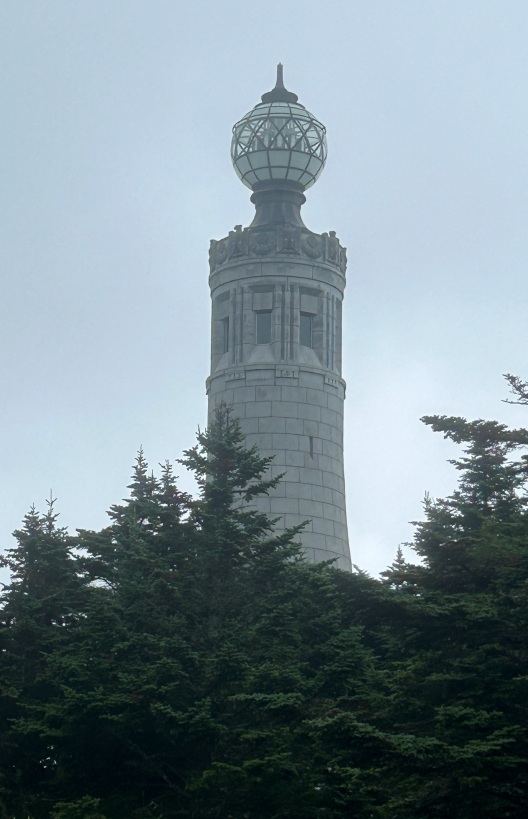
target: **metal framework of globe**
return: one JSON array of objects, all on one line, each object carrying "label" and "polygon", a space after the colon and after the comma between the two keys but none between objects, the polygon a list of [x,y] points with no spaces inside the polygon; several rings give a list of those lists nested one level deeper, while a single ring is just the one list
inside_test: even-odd
[{"label": "metal framework of globe", "polygon": [[326,128],[300,104],[295,102],[261,102],[234,126],[231,150],[231,156],[236,173],[244,184],[253,190],[257,184],[271,180],[287,180],[295,183],[305,190],[313,185],[323,169],[327,157]]}]

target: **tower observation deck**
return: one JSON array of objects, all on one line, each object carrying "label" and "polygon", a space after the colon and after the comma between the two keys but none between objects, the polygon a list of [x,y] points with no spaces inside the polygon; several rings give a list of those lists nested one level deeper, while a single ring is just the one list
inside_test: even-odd
[{"label": "tower observation deck", "polygon": [[301,216],[305,190],[313,185],[324,168],[327,152],[326,129],[283,85],[282,68],[279,64],[276,87],[233,127],[231,154],[234,168],[241,181],[253,191],[251,198],[257,212],[249,227],[236,226],[225,238],[210,243],[210,284],[212,304],[211,373],[207,381],[210,416],[219,404],[226,403],[240,422],[248,444],[257,446],[262,455],[273,456],[271,475],[285,473],[281,483],[267,496],[255,500],[253,504],[276,520],[277,531],[308,521],[299,537],[307,559],[317,562],[334,558],[339,568],[351,570],[347,530],[343,454],[343,418],[345,383],[341,375],[342,303],[345,285],[346,253],[333,231],[317,235],[304,226]]}]

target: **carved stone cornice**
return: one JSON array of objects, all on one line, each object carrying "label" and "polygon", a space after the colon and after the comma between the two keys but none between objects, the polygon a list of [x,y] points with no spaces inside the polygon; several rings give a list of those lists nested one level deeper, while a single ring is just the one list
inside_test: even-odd
[{"label": "carved stone cornice", "polygon": [[209,255],[210,272],[213,273],[237,263],[273,258],[283,262],[288,257],[331,267],[344,278],[346,271],[347,261],[346,248],[342,247],[334,231],[319,235],[297,225],[285,224],[278,224],[259,228],[237,226],[222,240],[211,240]]}]

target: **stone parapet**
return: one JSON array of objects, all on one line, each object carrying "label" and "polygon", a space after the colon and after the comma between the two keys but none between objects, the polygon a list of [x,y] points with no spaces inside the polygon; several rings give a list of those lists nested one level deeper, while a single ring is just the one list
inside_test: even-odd
[{"label": "stone parapet", "polygon": [[240,225],[235,226],[228,236],[220,240],[211,240],[209,255],[210,274],[214,274],[227,266],[232,267],[242,263],[270,258],[282,261],[288,258],[330,268],[344,278],[346,273],[347,260],[346,249],[342,247],[334,231],[319,235],[297,225],[277,224],[264,227],[248,227],[244,228]]}]

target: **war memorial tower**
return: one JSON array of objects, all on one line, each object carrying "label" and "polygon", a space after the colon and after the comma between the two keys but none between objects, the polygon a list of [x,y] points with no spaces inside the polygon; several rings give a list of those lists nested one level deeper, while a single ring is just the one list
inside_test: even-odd
[{"label": "war memorial tower", "polygon": [[236,226],[225,239],[211,241],[209,280],[212,300],[211,373],[207,381],[210,414],[224,401],[239,419],[249,445],[256,445],[262,454],[274,456],[271,474],[286,473],[282,481],[269,496],[254,501],[258,508],[277,520],[277,530],[309,521],[300,537],[307,559],[317,562],[334,558],[341,569],[351,570],[346,514],[343,454],[343,419],[345,383],[341,376],[342,328],[342,303],[345,285],[346,253],[333,231],[319,235],[307,229],[300,216],[305,191],[315,183],[325,165],[327,150],[325,127],[298,102],[298,97],[283,86],[282,65],[278,66],[276,87],[233,127],[231,154],[236,174],[251,191],[256,213],[249,227]]}]

